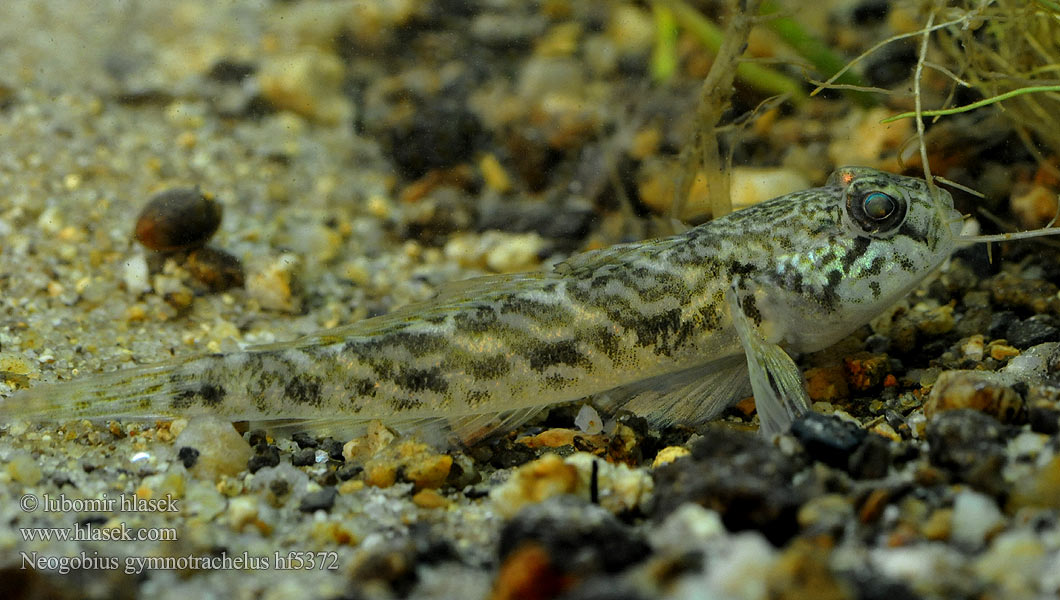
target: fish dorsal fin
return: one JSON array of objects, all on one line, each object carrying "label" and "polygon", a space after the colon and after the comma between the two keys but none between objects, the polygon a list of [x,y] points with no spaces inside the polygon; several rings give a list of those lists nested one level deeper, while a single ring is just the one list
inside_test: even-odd
[{"label": "fish dorsal fin", "polygon": [[631,258],[649,253],[653,247],[666,244],[670,238],[655,239],[614,245],[609,247],[592,250],[571,256],[566,260],[559,263],[555,266],[555,272],[562,275],[567,275],[585,269],[596,269],[608,265],[628,263]]},{"label": "fish dorsal fin", "polygon": [[348,338],[376,334],[413,321],[421,322],[433,314],[449,314],[453,305],[489,299],[501,291],[508,295],[522,283],[531,285],[550,276],[546,273],[531,271],[478,277],[443,283],[430,299],[408,304],[385,314],[344,325],[311,333],[295,340],[271,343],[247,347],[247,351],[281,350],[296,347],[321,344],[339,343]]}]

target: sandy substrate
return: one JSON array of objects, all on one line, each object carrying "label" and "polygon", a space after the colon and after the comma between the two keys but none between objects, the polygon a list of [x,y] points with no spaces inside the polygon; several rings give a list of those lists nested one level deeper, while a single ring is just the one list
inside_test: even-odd
[{"label": "sandy substrate", "polygon": [[[1047,597],[1060,591],[1060,451],[1056,386],[1060,332],[1055,250],[1008,248],[990,263],[979,249],[963,250],[946,272],[834,349],[801,359],[819,414],[772,443],[755,435],[752,405],[744,401],[709,428],[654,431],[637,417],[607,418],[603,436],[574,407],[560,408],[524,428],[534,439],[442,452],[377,428],[354,443],[313,434],[275,435],[222,422],[0,422],[0,588],[6,597],[105,598],[650,598],[765,598]],[[682,45],[685,68],[668,89],[650,83],[651,14],[634,3],[382,1],[224,2],[5,0],[0,24],[0,397],[16,390],[200,352],[230,352],[348,323],[430,297],[441,283],[483,274],[539,268],[579,250],[632,240],[661,229],[671,180],[703,70],[702,51]],[[761,158],[779,187],[818,184],[839,161],[891,166],[909,126],[876,127],[881,117],[830,99],[775,115],[738,152],[749,164]],[[218,290],[196,277],[184,254],[159,255],[133,240],[136,216],[154,194],[194,185],[218,201],[225,217],[209,245],[240,260],[245,286]],[[857,31],[884,36],[889,22],[868,20]],[[1018,196],[1010,183],[993,186],[997,197]],[[984,166],[978,184],[1005,180]],[[851,8],[821,11],[857,21]]]}]

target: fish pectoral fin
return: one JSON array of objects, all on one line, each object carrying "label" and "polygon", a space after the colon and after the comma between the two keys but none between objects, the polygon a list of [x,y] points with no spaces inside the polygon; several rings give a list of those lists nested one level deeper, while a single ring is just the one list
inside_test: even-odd
[{"label": "fish pectoral fin", "polygon": [[597,396],[594,400],[608,413],[623,409],[644,417],[655,426],[662,427],[674,424],[695,424],[707,421],[717,416],[730,404],[749,393],[746,365],[742,356],[732,356],[681,371],[650,378],[618,388]]},{"label": "fish pectoral fin", "polygon": [[745,311],[739,295],[739,281],[735,281],[726,293],[726,297],[734,325],[745,353],[749,378],[761,424],[760,431],[768,436],[785,432],[794,420],[810,410],[810,404],[801,373],[789,355],[778,345],[768,341]]}]

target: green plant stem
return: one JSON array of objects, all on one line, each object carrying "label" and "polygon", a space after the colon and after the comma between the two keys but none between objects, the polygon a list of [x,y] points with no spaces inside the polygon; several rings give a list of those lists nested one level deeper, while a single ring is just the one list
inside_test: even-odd
[{"label": "green plant stem", "polygon": [[[845,67],[846,61],[832,51],[832,49],[820,40],[806,31],[800,24],[790,18],[777,16],[769,20],[766,25],[775,32],[790,46],[826,77],[830,77]],[[843,90],[843,93],[863,107],[871,107],[877,104],[875,96],[863,90]],[[840,84],[861,87],[868,87],[855,73],[848,71],[835,80]],[[760,11],[760,15],[772,15],[780,11],[776,2],[768,1],[763,3]]]},{"label": "green plant stem", "polygon": [[[736,68],[737,78],[758,90],[772,94],[788,94],[794,104],[801,104],[807,100],[808,96],[799,82],[777,71],[754,63],[742,62]],[[679,23],[694,35],[711,51],[716,53],[721,46],[724,35],[720,29],[695,9],[681,0],[669,0],[664,2],[671,8]]]},{"label": "green plant stem", "polygon": [[[1018,96],[1031,93],[1050,92],[1060,92],[1060,85],[1048,85],[1044,86],[1032,86],[1018,89],[962,106],[946,109],[939,109],[921,112],[920,116],[928,117],[958,114],[993,104]],[[912,111],[899,114],[882,120],[881,125],[905,118],[917,117],[916,111]]]},{"label": "green plant stem", "polygon": [[656,2],[652,6],[656,32],[651,64],[651,73],[656,80],[665,82],[671,79],[677,69],[678,61],[676,44],[678,35],[677,23],[673,12],[669,6]]}]

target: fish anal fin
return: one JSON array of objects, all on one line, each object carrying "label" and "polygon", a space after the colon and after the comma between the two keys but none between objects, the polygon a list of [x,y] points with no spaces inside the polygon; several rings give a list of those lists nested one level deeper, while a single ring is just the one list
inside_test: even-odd
[{"label": "fish anal fin", "polygon": [[520,409],[498,413],[485,413],[449,419],[448,424],[454,441],[467,445],[473,444],[502,431],[509,431],[524,423],[542,411],[542,406]]}]

